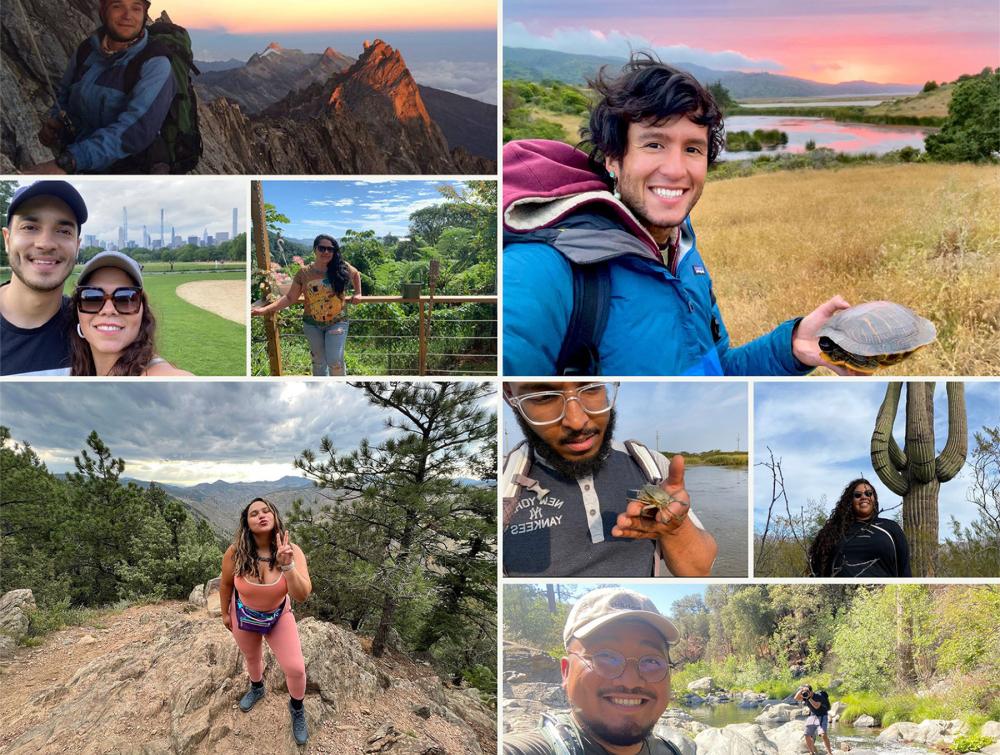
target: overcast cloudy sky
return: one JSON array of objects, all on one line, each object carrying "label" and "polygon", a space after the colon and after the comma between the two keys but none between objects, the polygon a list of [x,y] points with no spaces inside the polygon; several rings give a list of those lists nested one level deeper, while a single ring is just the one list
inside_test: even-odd
[{"label": "overcast cloudy sky", "polygon": [[[616,404],[616,436],[617,440],[636,439],[653,449],[657,448],[657,432],[660,450],[700,452],[713,449],[735,450],[738,442],[741,450],[747,451],[747,384],[742,382],[713,382],[709,383],[687,382],[631,382],[621,386]],[[510,407],[504,403],[505,453],[523,438]]]},{"label": "overcast cloudy sky", "polygon": [[398,237],[409,236],[409,216],[419,209],[444,203],[446,198],[437,190],[441,185],[462,186],[461,182],[395,180],[376,182],[353,180],[295,181],[272,180],[263,182],[264,199],[291,220],[283,225],[285,236],[310,240],[320,233],[328,233],[340,238],[348,230],[360,231],[373,229],[379,237],[391,233]]},{"label": "overcast cloudy sky", "polygon": [[374,443],[389,436],[383,421],[391,414],[368,404],[362,392],[345,384],[301,380],[238,382],[44,382],[0,384],[1,423],[10,428],[14,441],[28,441],[53,473],[74,471],[73,457],[84,448],[88,434],[94,429],[115,455],[126,460],[125,476],[187,486],[222,479],[230,482],[274,480],[286,475],[299,475],[292,462],[306,448],[317,450],[322,436],[330,437],[339,451],[352,451],[365,436]]},{"label": "overcast cloudy sky", "polygon": [[[172,225],[176,234],[185,237],[196,234],[200,239],[205,228],[211,236],[220,231],[231,232],[233,207],[238,209],[238,231],[245,231],[248,181],[239,177],[194,177],[164,176],[133,178],[125,177],[111,179],[72,176],[71,182],[83,197],[88,209],[88,219],[82,228],[82,235],[93,234],[104,240],[118,241],[118,228],[123,222],[123,206],[128,208],[129,239],[141,243],[144,223],[152,239],[159,239],[160,209],[164,210],[165,233],[168,238]],[[19,187],[32,181],[18,181]]]},{"label": "overcast cloudy sky", "polygon": [[[885,384],[877,382],[808,380],[793,382],[758,382],[755,386],[755,461],[767,458],[768,446],[781,461],[786,490],[795,512],[809,500],[819,501],[825,496],[827,509],[832,509],[844,486],[852,479],[863,476],[876,486],[882,508],[899,505],[900,498],[890,492],[874,473],[870,458],[870,441],[876,415],[885,394]],[[974,445],[973,434],[984,426],[1000,427],[1000,382],[967,382],[966,397],[970,455]],[[956,478],[942,485],[940,495],[940,532],[950,534],[949,524],[952,514],[965,525],[976,518],[975,507],[965,499],[972,479],[967,464]],[[758,466],[755,470],[755,529],[762,530],[771,496],[771,477],[768,471]],[[935,395],[935,439],[937,452],[942,449],[947,439],[947,398],[944,382],[938,382]],[[905,390],[896,417],[894,436],[901,447],[905,443]]]}]

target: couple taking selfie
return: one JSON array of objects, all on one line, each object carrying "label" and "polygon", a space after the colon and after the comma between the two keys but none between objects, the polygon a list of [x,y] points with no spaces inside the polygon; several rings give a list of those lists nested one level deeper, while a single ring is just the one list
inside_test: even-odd
[{"label": "couple taking selfie", "polygon": [[11,200],[3,233],[12,279],[0,287],[0,375],[146,376],[176,376],[192,374],[174,367],[157,354],[155,343],[156,321],[143,287],[142,269],[136,261],[121,252],[100,252],[83,266],[71,296],[63,295],[64,284],[74,271],[81,243],[81,230],[88,217],[87,206],[78,191],[65,181],[43,180],[17,189]]}]

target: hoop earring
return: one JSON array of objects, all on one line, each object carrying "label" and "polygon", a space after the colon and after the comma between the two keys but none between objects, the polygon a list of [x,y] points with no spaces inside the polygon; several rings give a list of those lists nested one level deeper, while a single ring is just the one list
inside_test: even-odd
[{"label": "hoop earring", "polygon": [[76,324],[76,328],[78,336],[82,339],[84,339],[84,335],[83,335],[80,323],[79,322]]}]

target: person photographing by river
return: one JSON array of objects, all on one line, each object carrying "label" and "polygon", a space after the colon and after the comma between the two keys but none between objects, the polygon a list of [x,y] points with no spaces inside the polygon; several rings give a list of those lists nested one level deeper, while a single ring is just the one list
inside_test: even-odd
[{"label": "person photographing by river", "polygon": [[793,699],[804,704],[809,714],[806,720],[805,735],[805,743],[811,755],[816,755],[815,740],[817,730],[822,732],[823,741],[828,755],[834,755],[828,734],[830,703],[827,691],[813,691],[809,684],[799,687]]}]

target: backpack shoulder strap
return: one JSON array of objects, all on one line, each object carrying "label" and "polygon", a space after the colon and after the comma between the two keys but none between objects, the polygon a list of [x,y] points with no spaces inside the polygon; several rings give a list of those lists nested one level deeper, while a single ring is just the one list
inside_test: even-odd
[{"label": "backpack shoulder strap", "polygon": [[532,463],[530,448],[526,441],[522,441],[505,457],[503,467],[500,484],[503,504],[502,521],[504,530],[508,525],[522,489],[537,484],[534,480],[528,478]]},{"label": "backpack shoulder strap", "polygon": [[542,732],[553,755],[583,755],[584,751],[583,745],[575,731],[568,723],[553,715],[546,712],[542,714]]},{"label": "backpack shoulder strap", "polygon": [[[125,73],[125,92],[132,92],[140,77],[142,67],[146,61],[159,56],[167,57],[168,61],[172,61],[172,54],[168,46],[150,36],[145,47],[141,50],[127,63]],[[147,27],[147,34],[150,34]]]},{"label": "backpack shoulder strap", "polygon": [[647,483],[656,484],[666,478],[666,471],[663,464],[666,460],[662,454],[654,453],[640,441],[634,440],[627,440],[623,443],[631,458],[639,467],[646,479]]},{"label": "backpack shoulder strap", "polygon": [[654,735],[654,739],[666,747],[669,752],[673,755],[681,755],[679,750],[674,743],[667,739],[663,737],[658,735]]},{"label": "backpack shoulder strap", "polygon": [[573,274],[573,305],[568,326],[556,364],[556,373],[562,375],[575,375],[586,376],[599,375],[601,371],[599,353],[599,347],[606,327],[610,305],[610,275],[607,261],[583,265],[570,261]]}]

